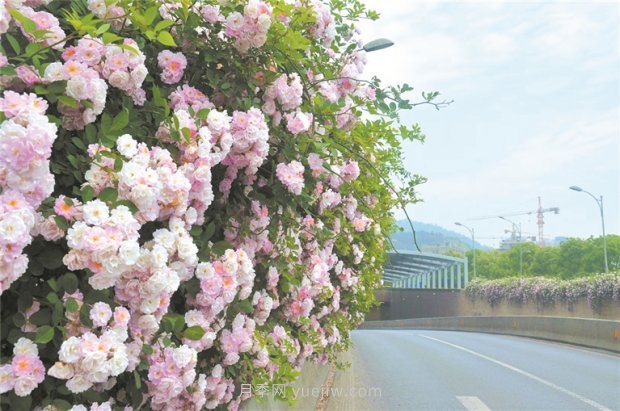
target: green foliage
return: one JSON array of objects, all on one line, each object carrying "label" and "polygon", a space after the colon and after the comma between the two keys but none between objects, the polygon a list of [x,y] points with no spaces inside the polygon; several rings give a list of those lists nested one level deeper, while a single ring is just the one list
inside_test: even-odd
[{"label": "green foliage", "polygon": [[[478,276],[489,279],[495,279],[520,275],[520,258],[523,262],[523,276],[542,276],[569,279],[604,271],[603,244],[602,237],[594,238],[585,239],[569,238],[557,246],[540,247],[532,243],[524,243],[516,245],[509,250],[492,250],[488,251],[476,250],[476,270]],[[610,270],[620,270],[620,235],[606,235],[608,262]],[[473,252],[468,250],[469,271],[473,272]]]}]

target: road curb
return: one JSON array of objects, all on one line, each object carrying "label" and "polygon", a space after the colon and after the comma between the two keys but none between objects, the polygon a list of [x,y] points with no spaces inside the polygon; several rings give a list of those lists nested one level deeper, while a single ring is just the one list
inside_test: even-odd
[{"label": "road curb", "polygon": [[473,316],[471,317],[443,317],[377,321],[367,321],[361,325],[359,329],[431,329],[481,332],[531,337],[607,350],[620,353],[620,320],[605,320],[578,318],[542,316]]}]

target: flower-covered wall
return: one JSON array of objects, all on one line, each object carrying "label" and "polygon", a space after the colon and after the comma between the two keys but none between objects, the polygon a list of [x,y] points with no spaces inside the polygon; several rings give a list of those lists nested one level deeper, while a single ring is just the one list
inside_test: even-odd
[{"label": "flower-covered wall", "polygon": [[[361,80],[367,57],[356,21],[377,16],[355,0],[182,1],[132,0],[0,0],[0,271],[1,313],[0,406],[2,410],[148,410],[236,409],[247,396],[240,391],[240,384],[284,384],[295,380],[304,361],[327,362],[349,345],[349,334],[374,304],[373,290],[380,286],[387,236],[394,228],[393,209],[415,201],[414,186],[423,179],[403,169],[401,141],[424,139],[417,126],[400,125],[397,111],[414,106],[400,95],[411,87],[382,87],[378,79]],[[291,393],[284,389],[280,399],[290,399]]]}]

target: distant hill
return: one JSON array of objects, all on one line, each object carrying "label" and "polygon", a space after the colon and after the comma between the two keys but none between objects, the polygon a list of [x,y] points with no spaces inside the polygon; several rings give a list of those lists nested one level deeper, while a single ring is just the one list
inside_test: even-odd
[{"label": "distant hill", "polygon": [[[437,225],[414,221],[413,226],[416,232],[417,243],[424,252],[442,253],[450,251],[463,252],[467,250],[471,247],[471,237],[467,236],[455,231],[449,230]],[[410,223],[406,220],[401,220],[396,223],[405,231],[393,233],[392,240],[395,247],[399,250],[417,251],[414,243]],[[487,250],[491,248],[476,242],[476,248]]]}]

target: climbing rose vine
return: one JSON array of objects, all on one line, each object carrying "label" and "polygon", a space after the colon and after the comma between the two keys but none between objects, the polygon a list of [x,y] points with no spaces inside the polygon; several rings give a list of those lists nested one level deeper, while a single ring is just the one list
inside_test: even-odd
[{"label": "climbing rose vine", "polygon": [[[249,396],[241,391],[241,384],[286,384],[295,380],[304,361],[328,362],[349,345],[349,335],[374,303],[373,290],[380,286],[387,236],[394,228],[393,208],[415,201],[414,186],[424,179],[406,172],[401,163],[403,140],[424,139],[417,126],[400,125],[397,112],[414,106],[401,96],[410,86],[382,87],[378,79],[363,80],[362,72],[367,59],[355,21],[378,17],[355,0],[265,0],[143,1],[117,0],[0,0],[0,289],[1,301],[0,356],[0,409],[5,410],[167,410],[236,409]],[[292,399],[290,388],[278,393],[280,400]]]},{"label": "climbing rose vine", "polygon": [[620,280],[617,273],[605,274],[600,273],[587,277],[574,278],[567,280],[553,278],[537,277],[525,278],[509,277],[500,279],[486,280],[474,279],[465,288],[465,292],[473,301],[480,300],[485,300],[491,305],[495,305],[505,301],[512,303],[521,304],[532,302],[542,306],[557,304],[565,305],[571,310],[579,299],[585,299],[593,310],[598,311],[605,302],[620,301]]}]

